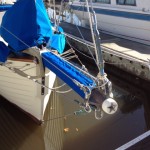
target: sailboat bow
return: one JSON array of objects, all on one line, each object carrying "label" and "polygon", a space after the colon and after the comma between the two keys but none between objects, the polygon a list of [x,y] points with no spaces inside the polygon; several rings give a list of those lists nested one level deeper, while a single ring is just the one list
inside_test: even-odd
[{"label": "sailboat bow", "polygon": [[[110,89],[108,78],[104,78],[107,80],[102,80],[99,78],[93,76],[81,68],[76,66],[60,55],[64,52],[66,42],[64,32],[63,34],[63,29],[50,22],[44,5],[42,0],[19,0],[6,12],[3,18],[1,26],[1,37],[9,44],[0,43],[0,61],[3,66],[5,66],[5,63],[9,54],[12,53],[18,56],[30,55],[36,58],[36,63],[40,65],[39,70],[40,68],[40,75],[34,77],[26,74],[19,70],[15,68],[7,68],[17,73],[22,76],[35,81],[37,79],[43,77],[44,68],[46,67],[53,72],[73,89],[77,93],[85,100],[81,106],[86,110],[84,111],[90,112],[92,106],[97,112],[102,108],[106,113],[111,114],[116,112],[118,106],[116,102],[109,97],[111,91],[106,89]],[[57,54],[55,53],[57,50]]]}]

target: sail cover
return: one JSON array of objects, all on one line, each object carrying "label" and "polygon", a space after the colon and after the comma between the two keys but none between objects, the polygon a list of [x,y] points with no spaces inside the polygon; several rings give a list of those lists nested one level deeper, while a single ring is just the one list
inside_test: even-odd
[{"label": "sail cover", "polygon": [[[60,49],[61,52],[63,48],[64,50],[65,41],[63,38],[63,42],[60,42],[62,45],[58,48],[53,42],[55,38],[52,38],[54,34],[52,30],[52,26],[49,19],[44,5],[42,0],[19,0],[6,12],[3,18],[1,26],[1,35],[4,39],[14,51],[14,52],[18,52],[33,46],[35,46],[42,43],[43,42],[48,43],[48,41],[51,40],[49,43],[51,43],[51,47],[55,49]],[[57,36],[57,40],[62,40],[62,37]]]}]

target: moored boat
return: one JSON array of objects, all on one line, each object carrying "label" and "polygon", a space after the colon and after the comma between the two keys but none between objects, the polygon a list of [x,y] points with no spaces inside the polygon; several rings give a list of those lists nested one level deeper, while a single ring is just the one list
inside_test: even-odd
[{"label": "moored boat", "polygon": [[[148,0],[142,0],[144,1],[138,0],[97,0],[92,2],[92,5],[97,17],[97,23],[98,27],[102,32],[117,36],[123,38],[131,40],[145,44],[150,45],[150,1]],[[70,4],[72,10],[73,8],[73,12],[79,17],[83,26],[89,26],[88,14],[86,6],[86,1],[82,0],[76,0],[71,3]]]}]

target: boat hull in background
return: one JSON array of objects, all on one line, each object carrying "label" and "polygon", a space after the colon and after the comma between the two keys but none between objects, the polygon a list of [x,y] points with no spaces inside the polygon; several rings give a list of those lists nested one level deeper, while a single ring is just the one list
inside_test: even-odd
[{"label": "boat hull in background", "polygon": [[[123,38],[139,42],[145,44],[150,45],[150,12],[146,12],[133,10],[115,8],[111,7],[104,7],[98,6],[100,4],[96,4],[98,5],[96,7],[94,4],[94,8],[97,18],[97,25],[100,30],[106,33],[117,36]],[[89,26],[88,14],[86,10],[86,9],[82,3],[74,2],[71,6],[74,12],[79,18],[80,19],[83,26]]]}]

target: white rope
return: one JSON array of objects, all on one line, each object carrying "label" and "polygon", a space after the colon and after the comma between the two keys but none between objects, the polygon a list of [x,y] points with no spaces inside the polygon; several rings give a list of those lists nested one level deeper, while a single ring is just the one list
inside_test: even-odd
[{"label": "white rope", "polygon": [[53,91],[57,93],[64,94],[69,92],[73,90],[71,89],[64,91],[57,91],[56,89],[62,88],[62,87],[66,85],[64,82],[64,84],[54,88],[51,88],[41,83],[37,80],[33,79],[31,79],[31,80],[45,88],[46,88]]},{"label": "white rope", "polygon": [[[14,65],[13,67],[8,64],[4,64],[3,66],[7,68],[13,72],[15,72],[11,69],[9,68],[14,68]],[[65,83],[61,85],[54,88],[50,88],[51,90],[55,90],[61,88],[67,84]],[[31,67],[30,68],[23,70],[20,71],[24,71],[35,68],[36,67]],[[40,82],[41,86],[45,86],[41,83]],[[28,65],[26,65],[21,68],[21,69],[26,66]],[[30,79],[29,77],[28,79]],[[16,67],[15,66],[15,68],[16,68]],[[20,68],[19,67],[19,69],[20,69]]]},{"label": "white rope", "polygon": [[[31,79],[29,75],[27,78],[26,76],[26,78],[35,82],[36,83],[37,83],[43,87],[44,87],[51,90],[61,94],[61,93],[64,94],[62,93],[67,93],[71,91],[73,90],[71,89],[70,89],[66,91],[56,91],[56,89],[59,89],[66,85],[66,83],[63,84],[59,86],[52,88],[49,87],[41,83],[36,79]],[[8,66],[5,64],[3,64],[1,65],[7,68],[13,72],[14,73],[17,73],[15,72],[14,72],[13,67]]]},{"label": "white rope", "polygon": [[72,89],[71,89],[64,91],[58,91],[55,89],[57,89],[61,88],[67,84],[64,83],[63,85],[53,88],[47,87],[49,86],[44,85],[37,80],[33,79],[30,80],[35,81],[33,82],[37,83],[43,87],[44,87],[57,93],[62,94],[68,93],[72,91]]}]

